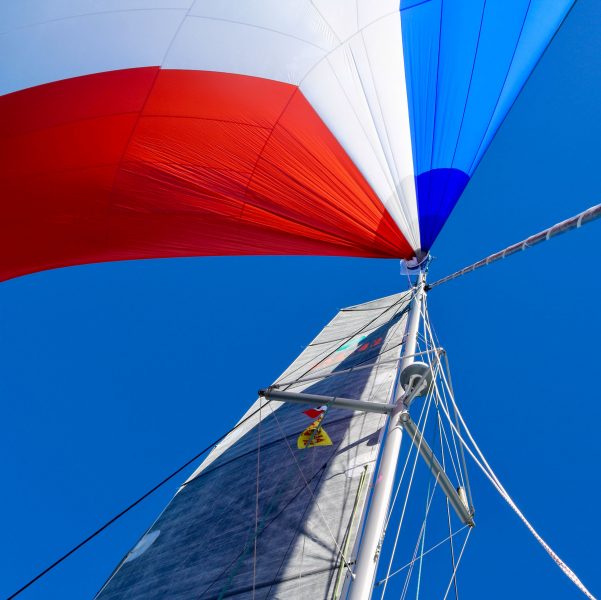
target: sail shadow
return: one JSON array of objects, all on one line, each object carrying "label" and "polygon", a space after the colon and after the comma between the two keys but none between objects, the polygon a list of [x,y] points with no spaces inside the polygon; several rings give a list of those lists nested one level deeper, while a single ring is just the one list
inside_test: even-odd
[{"label": "sail shadow", "polygon": [[[274,411],[266,407],[262,421],[234,443],[181,489],[151,529],[154,541],[133,559],[125,561],[99,596],[103,600],[124,597],[149,600],[168,597],[181,600],[231,598],[290,598],[309,594],[314,598],[331,597],[345,541],[358,525],[358,515],[352,511],[356,500],[364,498],[368,487],[360,484],[365,466],[373,466],[378,445],[373,442],[385,419],[384,415],[355,413],[343,409],[329,408],[322,419],[306,414],[307,406],[285,404]],[[382,358],[396,356],[404,330],[403,312],[400,307],[386,322],[351,338],[314,364],[313,372],[327,370],[335,375],[304,385],[303,392],[386,402],[392,385],[395,364],[380,365],[379,358],[385,350],[397,347]],[[348,541],[346,555],[352,548],[352,535]],[[313,425],[312,437],[302,436]],[[315,430],[328,435],[316,437]]]}]

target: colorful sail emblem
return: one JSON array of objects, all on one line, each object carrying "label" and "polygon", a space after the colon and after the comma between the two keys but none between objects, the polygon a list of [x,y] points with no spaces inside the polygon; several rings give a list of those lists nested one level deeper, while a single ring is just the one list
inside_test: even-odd
[{"label": "colorful sail emblem", "polygon": [[326,406],[319,406],[321,407],[314,408],[310,408],[304,411],[303,410],[303,414],[307,415],[309,418],[316,419],[322,415],[324,415],[323,414],[327,408]]},{"label": "colorful sail emblem", "polygon": [[308,447],[323,446],[329,446],[333,444],[329,436],[324,429],[320,425],[322,420],[321,418],[316,420],[306,429],[301,433],[297,440],[297,447],[300,449],[304,449]]}]

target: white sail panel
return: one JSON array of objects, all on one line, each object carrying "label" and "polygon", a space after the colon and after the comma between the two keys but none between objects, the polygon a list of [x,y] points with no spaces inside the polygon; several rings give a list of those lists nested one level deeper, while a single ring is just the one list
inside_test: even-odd
[{"label": "white sail panel", "polygon": [[[310,429],[321,417],[306,415],[307,406],[257,400],[247,414],[261,410],[218,445],[175,496],[166,509],[118,567],[98,596],[99,600],[169,598],[178,600],[232,598],[333,598],[339,596],[348,573],[345,562],[352,565],[355,540],[374,467],[385,417],[378,414],[355,413],[341,409],[328,409],[319,424]],[[409,302],[409,294],[401,294],[342,310],[276,382],[279,389],[354,398],[366,401],[389,402],[393,388]]]}]

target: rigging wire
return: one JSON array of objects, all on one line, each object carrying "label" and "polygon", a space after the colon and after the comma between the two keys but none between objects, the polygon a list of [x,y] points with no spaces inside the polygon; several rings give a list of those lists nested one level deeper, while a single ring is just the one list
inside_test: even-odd
[{"label": "rigging wire", "polygon": [[[557,565],[560,569],[589,600],[597,600],[571,569],[553,550],[540,535],[522,513],[500,481],[490,466],[470,431],[456,403],[454,396],[450,390],[443,370],[441,370],[442,378],[448,392],[452,405],[465,433],[473,448],[466,441],[453,421],[447,407],[441,403],[444,414],[449,424],[468,453],[502,497],[523,523],[537,541]],[[430,322],[426,318],[425,324],[430,336],[433,340]],[[440,357],[436,358],[440,361]]]},{"label": "rigging wire", "polygon": [[[398,525],[387,571],[387,577],[390,572],[396,551],[402,526],[403,525],[409,498],[413,483],[416,468],[419,457],[419,450],[424,436],[422,435],[417,446],[411,472],[409,478],[407,490],[404,501],[401,514]],[[427,422],[429,410],[432,402],[428,402],[424,422],[424,429]],[[387,578],[384,583],[384,587],[382,591],[381,598],[383,600],[387,587]],[[392,507],[387,522],[387,526],[391,517]],[[407,461],[409,460],[410,452],[408,454]],[[387,527],[383,530],[386,531]],[[404,469],[402,474],[404,474]]]},{"label": "rigging wire", "polygon": [[427,291],[442,284],[462,276],[465,274],[485,266],[550,239],[566,232],[576,229],[601,217],[601,204],[596,205],[576,215],[508,247],[436,281],[426,287]]},{"label": "rigging wire", "polygon": [[[387,583],[387,578],[390,573],[397,547],[401,529],[403,523],[408,500],[412,485],[420,448],[423,438],[422,434],[417,445],[411,445],[408,452],[388,513],[385,523],[384,534],[388,527],[397,499],[411,455],[412,450],[415,448],[415,456],[401,515],[396,533],[391,555],[387,569],[387,576],[384,580],[384,587],[381,596],[383,600],[386,591]],[[431,390],[422,405],[418,421],[418,428],[425,430],[433,396]],[[416,555],[419,545],[419,538],[416,548]]]},{"label": "rigging wire", "polygon": [[[466,487],[466,481],[468,476],[464,458],[460,461],[460,454],[452,428],[451,435],[456,460],[455,462],[448,438],[447,432],[445,427],[441,426],[440,433],[444,438],[455,475],[461,486]],[[435,402],[438,413],[439,413],[439,402],[446,402],[444,385],[439,386],[435,385],[432,392],[436,395]],[[425,356],[429,367],[433,375],[434,381],[436,381],[438,372],[444,367],[441,362],[437,361],[433,364],[430,354]],[[424,324],[428,318],[427,307],[427,297],[421,308],[421,314]],[[426,346],[429,348],[432,342],[439,342],[433,335],[429,339],[426,332]],[[445,471],[444,458],[444,448],[441,440],[441,449],[443,461],[443,468]],[[458,446],[462,451],[462,445]],[[439,392],[442,387],[442,394]],[[433,347],[438,349],[438,346]]]},{"label": "rigging wire", "polygon": [[8,597],[7,600],[12,600],[18,596],[36,582],[46,575],[79,550],[86,545],[122,517],[176,476],[206,453],[210,451],[220,442],[257,414],[263,408],[270,402],[269,400],[257,409],[245,417],[227,432],[216,439],[199,452],[176,469],[134,501],[77,544],[47,567],[41,571]]},{"label": "rigging wire", "polygon": [[[288,438],[284,432],[277,416],[277,410],[273,410],[270,406],[273,415],[282,436],[298,470],[305,486],[309,492],[322,519],[331,538],[346,568],[353,575],[351,564],[344,555],[343,551],[333,533],[312,489],[311,489],[303,471],[289,443]],[[310,446],[308,442],[306,446]],[[318,427],[322,424],[320,423]]]},{"label": "rigging wire", "polygon": [[468,531],[461,550],[457,561],[455,565],[445,594],[443,600],[446,600],[453,582],[454,580],[456,583],[456,573],[465,550],[469,538],[473,528],[470,528]]},{"label": "rigging wire", "polygon": [[[436,394],[435,402],[437,413],[438,432],[440,440],[442,464],[443,471],[446,471],[446,459],[443,441],[444,440],[455,475],[458,481],[465,489],[467,477],[467,468],[465,464],[465,457],[461,460],[454,433],[451,428],[451,435],[457,461],[457,467],[453,457],[453,453],[450,446],[446,430],[442,421],[440,410],[443,403],[447,406],[444,386],[441,383],[442,393],[441,395],[437,384],[433,392]],[[456,573],[457,565],[453,540],[452,537],[449,541],[451,562],[453,568],[453,572]],[[437,354],[438,361],[438,365],[433,365],[429,355],[426,357],[429,363],[430,369],[434,372],[438,372],[443,369],[439,354]],[[447,519],[449,534],[452,533],[451,515],[449,498],[446,496],[446,505]],[[456,600],[459,600],[458,582],[455,574],[453,578],[455,596]],[[427,312],[427,305],[425,301],[422,310],[422,319],[425,324],[428,317]],[[471,511],[473,512],[471,500],[470,494],[468,502]],[[434,343],[439,341],[432,336],[429,342]],[[426,325],[423,325],[427,336],[427,330]],[[464,449],[459,444],[459,448]],[[463,474],[465,470],[465,480]]]},{"label": "rigging wire", "polygon": [[[465,453],[463,445],[460,442],[459,447],[459,452],[462,472],[465,473],[465,479],[463,483],[467,493],[468,505],[472,511],[474,506],[471,492],[471,488],[468,469],[467,468]],[[443,354],[446,368],[446,381],[449,387],[450,393],[454,395],[448,356],[446,350]],[[454,408],[454,416],[457,429],[461,430],[458,417],[457,412]],[[455,440],[454,430],[450,429],[454,440]],[[444,386],[443,388],[443,394],[444,392]]]},{"label": "rigging wire", "polygon": [[[419,571],[421,576],[421,568],[423,557],[418,558],[418,551],[421,544],[423,549],[426,531],[427,522],[433,498],[438,485],[438,477],[437,477],[433,488],[429,497],[427,495],[427,503],[424,517],[412,557],[412,564],[409,569],[406,576],[402,592],[399,600],[405,600],[409,590],[409,587],[415,564],[419,559],[420,564]],[[429,482],[428,492],[430,492],[430,486],[431,482]],[[419,581],[417,591],[419,595]]]},{"label": "rigging wire", "polygon": [[421,555],[414,560],[411,561],[394,571],[386,578],[380,580],[374,584],[374,587],[378,587],[384,583],[388,579],[390,579],[403,571],[408,568],[417,561],[429,554],[463,531],[470,526],[468,525],[464,525],[459,529],[435,544],[427,550]]},{"label": "rigging wire", "polygon": [[[444,366],[441,364],[441,370],[446,369],[445,385],[440,386],[443,398],[446,403],[446,394],[445,387],[448,387],[450,394],[454,394],[448,356],[445,350],[441,347],[439,339],[435,332],[430,326],[429,315],[427,305],[427,294],[422,308],[422,317],[424,322],[428,321],[428,330],[430,338],[435,342],[438,358],[444,355]],[[458,456],[459,472],[461,476],[461,483],[466,490],[468,505],[473,512],[473,501],[464,448],[462,444],[457,445],[453,428],[451,434],[456,454]],[[454,412],[455,422],[458,430],[461,429],[456,411]],[[426,358],[432,371],[433,369],[432,360],[428,354]],[[446,436],[446,429],[444,429],[445,434]]]},{"label": "rigging wire", "polygon": [[[425,544],[426,532],[426,524],[427,522],[425,517],[423,525],[424,527],[424,533],[421,538],[421,544],[420,542],[421,549],[419,559],[418,571],[416,591],[416,600],[418,600],[420,594],[421,588],[421,584],[423,565],[423,556]],[[429,481],[427,496],[430,495],[431,483]],[[428,508],[425,510],[428,511]]]},{"label": "rigging wire", "polygon": [[[426,421],[429,408],[433,399],[436,406],[437,414],[437,424],[439,428],[439,440],[444,464],[447,451],[457,479],[464,488],[466,480],[463,473],[465,466],[460,454],[461,444],[458,445],[452,429],[448,435],[440,414],[440,404],[446,404],[441,373],[443,366],[436,340],[424,326],[424,331],[419,334],[419,344],[423,343],[426,350],[422,352],[429,365],[434,381],[440,381],[440,383],[431,387],[422,406],[418,421],[418,427],[423,431],[420,425],[426,408]],[[419,561],[418,576],[422,569],[421,562],[426,553],[424,549],[425,543],[425,528],[429,510],[427,510],[417,542],[413,552],[412,560],[408,564],[409,570],[405,579],[400,598],[405,599],[408,593],[415,562]],[[406,495],[403,511],[395,538],[386,576],[374,586],[384,585],[381,598],[384,598],[389,578],[401,570],[391,573],[392,563],[396,554],[397,546],[409,492],[409,488]],[[456,560],[450,516],[450,511],[447,499],[447,520],[449,524],[449,535],[445,540],[451,543],[452,576],[451,585],[455,584],[455,596],[458,592],[456,573],[461,556]],[[410,448],[399,482],[395,491],[387,519],[387,525],[390,520],[403,480],[403,476],[408,465],[412,448]],[[422,311],[422,322],[426,322],[425,307]],[[410,489],[414,473],[412,469],[409,485]],[[438,387],[442,387],[443,395],[439,391]],[[419,596],[419,582],[416,592]],[[451,435],[452,442],[448,441]],[[435,353],[435,357],[429,356]]]},{"label": "rigging wire", "polygon": [[[421,583],[421,578],[423,562],[426,531],[427,523],[430,510],[434,495],[438,487],[439,477],[437,476],[432,487],[431,479],[428,483],[428,488],[426,496],[426,507],[424,516],[412,558],[408,573],[405,579],[404,585],[400,599],[405,600],[409,590],[409,586],[415,563],[419,561],[418,572],[418,577],[416,591],[416,600],[419,598]],[[421,551],[419,558],[417,555],[420,545]],[[436,428],[439,424],[435,422]]]},{"label": "rigging wire", "polygon": [[[440,438],[442,463],[443,471],[446,471],[445,454],[443,447],[443,425],[439,407],[437,403],[437,414],[439,434]],[[457,565],[455,558],[455,550],[453,540],[449,539],[450,547],[451,562],[453,567],[453,572],[456,573]],[[452,528],[450,507],[450,503],[447,496],[446,501],[447,522],[448,524],[449,533],[452,533]],[[456,600],[459,600],[459,595],[456,574],[453,578],[454,583],[455,595]],[[450,453],[450,447],[449,449],[449,455]]]}]

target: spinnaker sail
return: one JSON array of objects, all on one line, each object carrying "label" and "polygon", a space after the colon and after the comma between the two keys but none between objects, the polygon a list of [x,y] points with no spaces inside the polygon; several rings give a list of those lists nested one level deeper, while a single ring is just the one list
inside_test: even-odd
[{"label": "spinnaker sail", "polygon": [[288,0],[223,1],[195,0],[136,0],[108,1],[35,0],[4,3],[0,9],[0,181],[3,191],[0,232],[0,280],[55,267],[114,260],[202,255],[293,254],[420,258],[427,254],[503,119],[574,0]]},{"label": "spinnaker sail", "polygon": [[[170,504],[121,563],[99,594],[97,600],[170,598],[178,600],[232,598],[338,598],[354,560],[356,539],[378,452],[385,415],[325,407],[310,409],[304,406],[259,400],[246,413],[254,416],[221,442],[176,494]],[[278,389],[388,403],[393,392],[411,295],[410,291],[341,310],[276,382]],[[212,393],[227,402],[226,390]]]}]

